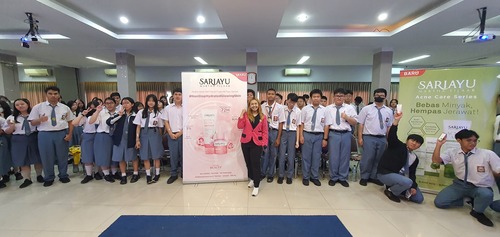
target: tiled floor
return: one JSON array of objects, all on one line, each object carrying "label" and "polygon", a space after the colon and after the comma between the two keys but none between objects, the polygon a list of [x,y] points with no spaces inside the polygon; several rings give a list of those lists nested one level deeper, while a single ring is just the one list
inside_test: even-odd
[{"label": "tiled floor", "polygon": [[167,186],[165,174],[157,184],[146,185],[143,177],[138,183],[123,185],[94,180],[84,185],[80,184],[81,176],[73,175],[71,184],[63,184],[56,181],[52,187],[46,188],[37,183],[25,189],[19,189],[20,181],[11,181],[6,188],[0,190],[0,237],[13,236],[48,236],[52,237],[63,236],[97,236],[123,214],[162,215],[337,215],[353,236],[432,236],[496,236],[500,236],[500,214],[488,209],[487,213],[495,224],[494,228],[484,227],[468,214],[469,207],[447,210],[439,210],[433,206],[434,195],[426,194],[424,203],[420,205],[408,202],[396,203],[390,201],[383,195],[381,187],[370,184],[365,187],[351,181],[351,188],[345,188],[339,185],[331,188],[324,179],[321,187],[311,186],[305,188],[297,178],[292,185],[262,182],[259,197],[251,197],[245,182],[238,182],[182,185],[181,180]]}]

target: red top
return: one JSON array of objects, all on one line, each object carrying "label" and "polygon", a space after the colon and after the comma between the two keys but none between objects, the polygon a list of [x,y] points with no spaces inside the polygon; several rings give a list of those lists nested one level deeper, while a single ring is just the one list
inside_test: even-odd
[{"label": "red top", "polygon": [[266,120],[264,116],[254,130],[249,119],[247,113],[245,113],[243,118],[239,117],[238,120],[237,126],[239,129],[243,129],[243,132],[240,141],[242,143],[247,143],[251,141],[253,138],[253,141],[256,145],[261,146],[267,146],[268,142],[268,125]]}]

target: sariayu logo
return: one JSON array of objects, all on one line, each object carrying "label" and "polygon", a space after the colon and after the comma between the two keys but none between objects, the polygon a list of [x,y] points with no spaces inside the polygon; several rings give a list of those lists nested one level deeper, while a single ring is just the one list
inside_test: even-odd
[{"label": "sariayu logo", "polygon": [[199,85],[202,87],[225,87],[229,86],[231,78],[200,78],[199,81]]},{"label": "sariayu logo", "polygon": [[442,90],[457,89],[471,89],[475,87],[476,83],[476,79],[472,79],[474,80],[460,80],[442,81],[436,80],[438,81],[420,81],[418,87],[418,89],[423,90],[438,89]]}]

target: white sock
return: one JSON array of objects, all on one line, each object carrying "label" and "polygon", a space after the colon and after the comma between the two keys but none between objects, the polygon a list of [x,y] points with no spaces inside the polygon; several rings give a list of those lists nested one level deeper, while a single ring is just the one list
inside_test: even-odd
[{"label": "white sock", "polygon": [[117,167],[111,167],[111,170],[113,175],[117,173],[118,169]]},{"label": "white sock", "polygon": [[151,171],[152,170],[148,169],[146,171],[147,176],[151,176]]},{"label": "white sock", "polygon": [[126,173],[121,173],[122,178],[123,177],[126,177]]},{"label": "white sock", "polygon": [[133,174],[134,175],[138,175],[138,171],[134,171]]},{"label": "white sock", "polygon": [[109,175],[110,173],[110,171],[108,170],[102,170],[104,174],[105,175]]},{"label": "white sock", "polygon": [[86,173],[88,176],[92,176],[93,168],[93,166],[91,165],[85,165],[85,169]]},{"label": "white sock", "polygon": [[155,168],[156,174],[157,175],[161,174],[160,173],[160,168]]}]

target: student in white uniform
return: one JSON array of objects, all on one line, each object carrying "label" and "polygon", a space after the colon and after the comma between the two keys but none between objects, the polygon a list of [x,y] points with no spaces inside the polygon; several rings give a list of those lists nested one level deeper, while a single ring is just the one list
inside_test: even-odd
[{"label": "student in white uniform", "polygon": [[182,92],[181,88],[177,88],[173,90],[173,102],[165,108],[162,114],[162,118],[165,124],[165,132],[168,140],[168,144],[170,152],[170,164],[171,166],[170,177],[167,181],[167,184],[171,184],[177,180],[179,173],[182,173],[183,155],[182,150],[183,146],[183,142],[182,138],[183,132],[183,121]]},{"label": "student in white uniform", "polygon": [[110,128],[106,121],[109,117],[113,116],[116,112],[115,110],[116,106],[115,101],[110,96],[104,100],[105,110],[102,106],[98,106],[95,113],[90,117],[89,122],[91,124],[98,124],[94,141],[94,149],[95,165],[100,166],[104,174],[104,178],[107,182],[114,183],[114,176],[117,170],[117,166],[111,171],[113,174],[110,173],[110,168],[112,156],[112,149],[113,143],[112,139],[110,135]]},{"label": "student in white uniform", "polygon": [[12,115],[7,118],[7,126],[2,129],[8,134],[12,134],[11,143],[11,150],[14,155],[13,160],[14,166],[21,167],[21,173],[25,180],[20,186],[21,189],[29,186],[33,183],[31,180],[31,165],[34,165],[36,172],[38,182],[43,183],[44,181],[42,175],[42,166],[38,146],[37,138],[38,131],[36,130],[36,126],[32,126],[27,119],[31,110],[30,102],[26,99],[18,99],[14,101],[14,110]]},{"label": "student in white uniform", "polygon": [[95,161],[94,148],[94,142],[96,131],[97,126],[94,124],[90,124],[90,117],[96,112],[96,108],[98,105],[97,101],[93,101],[88,104],[88,108],[80,113],[72,122],[74,126],[79,126],[83,127],[81,143],[81,162],[84,164],[86,177],[81,181],[81,184],[85,184],[94,179],[97,174],[94,177],[93,169],[93,165]]},{"label": "student in white uniform", "polygon": [[[137,125],[136,138],[136,148],[139,149],[140,157],[144,162],[144,166],[146,171],[146,184],[157,183],[160,177],[161,158],[164,152],[162,141],[162,129],[164,126],[163,121],[161,117],[162,113],[158,109],[158,100],[156,96],[151,94],[146,97],[145,108],[139,111],[135,117],[133,123]],[[151,159],[154,161],[155,175],[153,179],[151,175],[150,164]]]},{"label": "student in white uniform", "polygon": [[113,143],[113,151],[112,160],[119,163],[121,174],[121,179],[120,184],[127,184],[126,170],[127,162],[133,162],[133,175],[131,180],[131,184],[137,182],[139,178],[138,167],[139,169],[139,162],[137,158],[137,151],[135,148],[136,129],[137,125],[133,124],[136,115],[134,105],[134,100],[129,97],[124,97],[121,102],[122,108],[119,112],[112,117],[108,118],[106,122],[109,126],[114,126],[114,131],[112,135]]},{"label": "student in white uniform", "polygon": [[122,110],[121,100],[121,96],[119,92],[114,92],[110,94],[110,97],[115,101],[116,105],[116,111],[118,111]]},{"label": "student in white uniform", "polygon": [[351,141],[352,135],[351,130],[353,125],[357,124],[357,114],[352,106],[344,103],[344,96],[346,95],[346,91],[342,88],[334,89],[334,103],[326,107],[325,118],[324,138],[327,138],[329,154],[329,166],[330,176],[329,185],[334,186],[337,182],[345,187],[349,187],[349,183],[347,181],[349,173],[349,166],[351,151]]},{"label": "student in white uniform", "polygon": [[71,122],[75,117],[68,106],[58,102],[60,98],[60,89],[54,85],[45,89],[47,101],[41,103],[34,106],[28,118],[32,125],[38,127],[38,143],[44,174],[44,186],[47,187],[52,185],[55,178],[54,168],[54,164],[58,164],[59,180],[63,183],[71,182],[67,173],[68,154],[69,146],[68,142],[72,139],[73,126]]},{"label": "student in white uniform", "polygon": [[303,108],[301,112],[301,118],[302,126],[300,139],[300,143],[303,144],[302,149],[302,164],[303,178],[302,182],[304,186],[309,186],[309,181],[313,182],[316,186],[321,186],[321,182],[319,180],[319,170],[321,159],[322,146],[326,147],[327,143],[326,144],[327,138],[323,138],[325,119],[325,113],[326,109],[320,104],[322,93],[320,89],[313,89],[310,93],[310,103]]},{"label": "student in white uniform", "polygon": [[[299,134],[301,122],[300,118],[301,112],[299,108],[295,106],[297,101],[298,97],[295,93],[291,93],[287,94],[286,107],[284,108],[285,122],[283,125],[281,141],[279,153],[279,161],[278,184],[282,184],[286,175],[286,184],[292,184],[292,179],[294,172],[294,166],[296,149],[299,145]],[[288,156],[285,154],[288,153]]]},{"label": "student in white uniform", "polygon": [[486,209],[493,201],[494,194],[492,188],[495,184],[494,173],[500,173],[500,158],[492,151],[476,147],[478,142],[479,136],[475,131],[464,129],[455,134],[456,141],[460,144],[460,148],[456,148],[450,149],[441,154],[441,148],[446,141],[446,137],[442,140],[437,140],[436,144],[432,157],[432,162],[440,164],[452,164],[456,177],[453,183],[439,192],[434,201],[435,206],[439,208],[462,207],[466,197],[473,199],[473,208],[469,214],[477,219],[481,224],[492,227],[493,223],[484,213]]},{"label": "student in white uniform", "polygon": [[262,167],[261,174],[262,178],[267,177],[267,182],[270,183],[273,181],[276,169],[276,160],[280,143],[283,127],[285,120],[284,110],[284,106],[275,101],[276,97],[276,90],[272,88],[267,90],[267,101],[263,104],[261,106],[262,111],[267,117],[269,131],[268,136],[268,149],[265,150],[263,157]]}]

